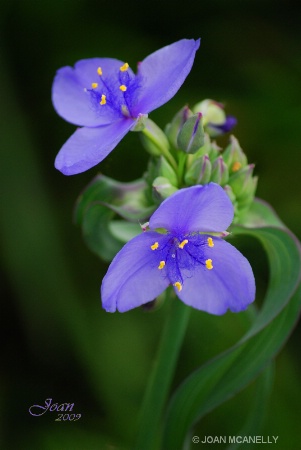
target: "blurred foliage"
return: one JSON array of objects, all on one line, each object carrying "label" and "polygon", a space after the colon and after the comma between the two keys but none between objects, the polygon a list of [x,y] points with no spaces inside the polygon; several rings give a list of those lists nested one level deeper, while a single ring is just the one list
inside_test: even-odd
[{"label": "blurred foliage", "polygon": [[[73,205],[79,193],[99,171],[122,181],[130,181],[140,177],[148,157],[141,147],[136,133],[130,133],[101,165],[77,177],[64,177],[52,167],[55,155],[74,129],[55,114],[51,104],[51,85],[56,70],[63,65],[71,65],[79,59],[96,56],[108,56],[127,60],[132,66],[156,49],[185,37],[203,38],[191,73],[177,95],[150,117],[163,128],[183,105],[195,103],[207,97],[226,103],[228,113],[239,118],[235,133],[259,176],[258,196],[271,203],[288,227],[301,239],[300,188],[300,138],[301,96],[300,83],[301,59],[300,4],[293,0],[217,0],[187,4],[154,0],[146,6],[135,1],[115,2],[76,0],[32,2],[19,0],[1,1],[0,75],[2,91],[0,107],[1,121],[1,267],[4,275],[1,290],[2,371],[0,377],[0,429],[3,449],[123,449],[131,445],[137,423],[138,412],[165,315],[165,306],[150,313],[138,309],[126,314],[109,315],[100,308],[99,287],[106,266],[86,248],[79,230],[72,222]],[[297,327],[290,341],[276,362],[275,382],[263,434],[280,435],[276,448],[299,449],[299,421],[301,406],[299,342],[301,329]],[[243,334],[242,315],[210,316],[198,311],[192,311],[188,332],[182,349],[174,384],[178,384],[189,372],[236,341]],[[234,435],[243,424],[256,385],[252,386],[207,416],[198,427],[199,435]],[[80,421],[62,423],[54,421],[54,411],[39,417],[31,417],[27,409],[34,404],[43,404],[49,396],[55,402],[75,402],[75,412],[83,414]],[[262,249],[251,240],[238,240],[238,245],[254,266],[261,302],[268,277],[266,262]]]}]

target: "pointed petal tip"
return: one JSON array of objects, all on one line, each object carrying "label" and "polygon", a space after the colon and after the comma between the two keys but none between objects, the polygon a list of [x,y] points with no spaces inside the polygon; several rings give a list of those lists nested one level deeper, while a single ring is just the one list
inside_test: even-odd
[{"label": "pointed petal tip", "polygon": [[143,60],[139,66],[139,75],[142,81],[140,94],[132,112],[136,115],[140,113],[149,113],[165,103],[173,97],[180,88],[190,71],[194,62],[195,54],[200,45],[200,39],[182,39],[164,47],[151,54]]},{"label": "pointed petal tip", "polygon": [[106,312],[111,313],[115,313],[116,311],[116,305],[115,303],[111,303],[105,302],[107,303],[102,302],[102,307]]},{"label": "pointed petal tip", "polygon": [[197,38],[199,39],[195,40],[195,46],[196,52],[199,48],[201,43],[201,38]]},{"label": "pointed petal tip", "polygon": [[62,158],[59,158],[59,154],[58,154],[55,160],[54,167],[65,176],[69,176],[78,174],[83,172],[87,169],[82,168],[82,165],[80,164],[74,164],[69,166],[60,160]]}]

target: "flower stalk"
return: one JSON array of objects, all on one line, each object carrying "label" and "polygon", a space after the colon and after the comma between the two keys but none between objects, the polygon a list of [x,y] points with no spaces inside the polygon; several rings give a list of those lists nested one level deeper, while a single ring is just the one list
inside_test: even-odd
[{"label": "flower stalk", "polygon": [[162,429],[161,428],[163,414],[172,381],[178,358],[187,327],[190,312],[190,308],[185,305],[175,297],[174,292],[171,288],[166,291],[166,296],[169,303],[169,309],[158,350],[157,356],[152,369],[144,399],[140,413],[139,424],[134,450],[159,450],[160,446]]}]

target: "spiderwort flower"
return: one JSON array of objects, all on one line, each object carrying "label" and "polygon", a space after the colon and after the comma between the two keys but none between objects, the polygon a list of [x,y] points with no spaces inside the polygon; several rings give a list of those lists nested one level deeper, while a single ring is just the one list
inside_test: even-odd
[{"label": "spiderwort flower", "polygon": [[183,39],[155,52],[138,64],[138,70],[136,76],[127,63],[112,58],[95,58],[78,61],[75,65],[74,69],[68,66],[60,69],[57,73],[53,84],[52,95],[53,104],[58,114],[68,121],[81,127],[76,131],[62,147],[55,160],[55,167],[66,175],[76,174],[87,170],[102,161],[115,147],[128,131],[141,128],[148,114],[171,99],[179,89],[190,71],[194,60],[195,54],[200,44],[200,40]]},{"label": "spiderwort flower", "polygon": [[[228,234],[223,232],[233,221],[233,206],[227,195],[221,187],[213,182],[203,186],[194,186],[179,190],[164,201],[149,219],[149,229],[128,242],[114,258],[103,280],[101,291],[103,307],[109,312],[124,312],[153,300],[171,284],[179,298],[186,304],[209,313],[219,315],[223,314],[229,309],[234,312],[243,311],[255,298],[255,283],[253,273],[248,261],[238,250],[220,237]],[[162,233],[163,228],[166,232]]]}]

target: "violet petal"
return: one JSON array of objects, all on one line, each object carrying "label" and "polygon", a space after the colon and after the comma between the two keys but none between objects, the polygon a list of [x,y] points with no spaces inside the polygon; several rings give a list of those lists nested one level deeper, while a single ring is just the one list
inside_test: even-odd
[{"label": "violet petal", "polygon": [[229,309],[233,312],[238,312],[246,309],[249,304],[254,301],[255,295],[255,282],[253,273],[250,265],[248,261],[237,249],[227,242],[219,238],[214,238],[214,247],[207,249],[207,255],[212,261],[213,269],[209,270],[204,265],[196,265],[192,276],[184,280],[183,286],[181,291],[177,293],[178,297],[186,304],[215,315],[222,315]]},{"label": "violet petal", "polygon": [[164,201],[154,213],[149,220],[149,225],[151,229],[164,228],[176,234],[198,232],[221,232],[227,229],[232,222],[234,213],[232,203],[222,187],[214,183],[210,183],[203,186],[195,186],[179,190]]},{"label": "violet petal", "polygon": [[119,142],[136,122],[131,119],[121,119],[109,125],[95,128],[89,128],[85,127],[77,129],[73,135],[68,139],[59,152],[55,161],[55,167],[66,175],[72,175],[84,172],[102,161],[116,146]]},{"label": "violet petal", "polygon": [[164,104],[174,96],[181,86],[189,73],[193,65],[195,54],[200,45],[200,40],[187,39],[183,39],[179,41],[164,47],[145,58],[139,65],[138,76],[141,80],[141,91],[133,111],[136,117],[140,113],[148,113]]},{"label": "violet petal", "polygon": [[149,231],[137,236],[127,243],[116,256],[113,260],[102,282],[101,293],[103,307],[106,311],[111,312],[119,311],[124,312],[146,303],[154,299],[168,287],[169,281],[158,268],[158,255],[156,249],[152,251],[151,247],[156,241],[160,245],[166,241],[166,236],[158,233]]}]

